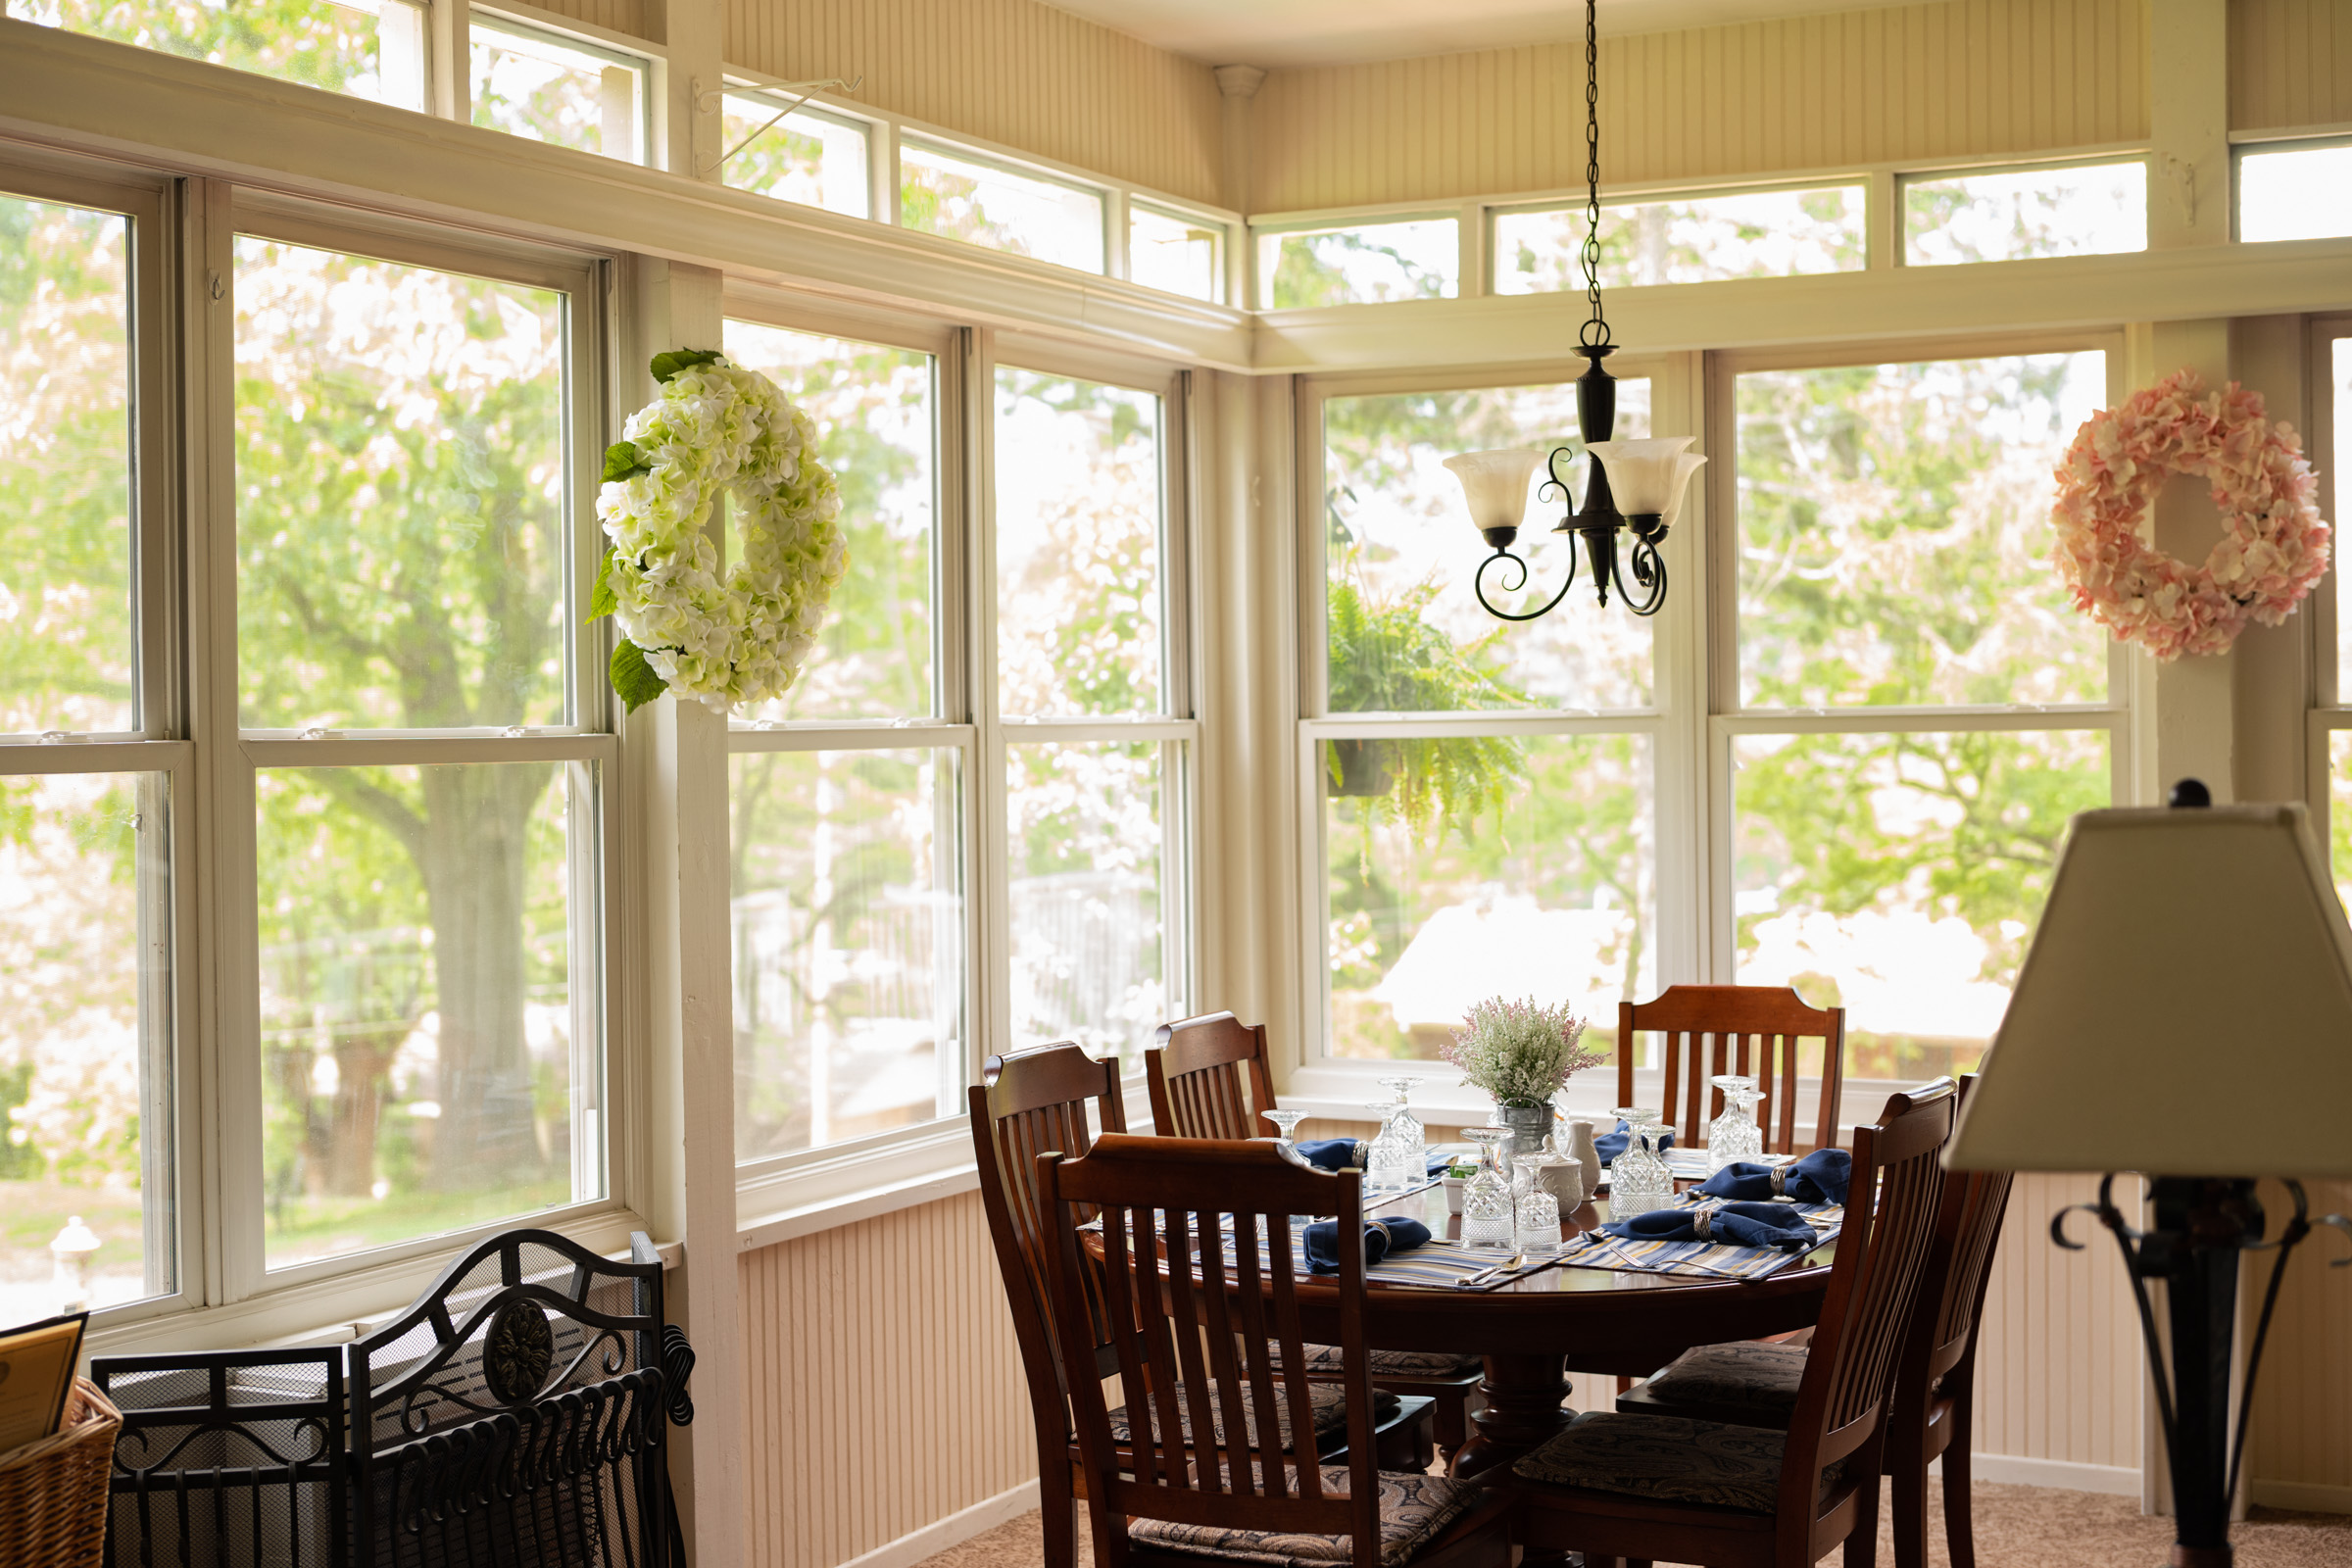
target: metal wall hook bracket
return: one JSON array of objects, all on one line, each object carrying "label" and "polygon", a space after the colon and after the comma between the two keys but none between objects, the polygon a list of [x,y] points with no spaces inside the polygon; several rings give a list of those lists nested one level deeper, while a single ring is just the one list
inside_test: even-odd
[{"label": "metal wall hook bracket", "polygon": [[[855,94],[861,87],[863,76],[861,73],[856,79],[846,79],[838,77],[760,85],[752,90],[798,92],[798,97],[710,163],[696,166],[698,174],[715,172],[771,128],[808,101],[816,92],[829,87],[838,87],[846,94]],[[697,109],[704,113],[717,113],[723,105],[727,90],[724,86],[707,89],[697,77],[691,84]]]}]

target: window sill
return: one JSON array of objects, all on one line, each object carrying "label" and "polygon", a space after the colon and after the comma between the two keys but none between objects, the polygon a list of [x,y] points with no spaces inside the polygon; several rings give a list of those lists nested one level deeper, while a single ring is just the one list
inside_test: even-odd
[{"label": "window sill", "polygon": [[739,1248],[750,1250],[975,1190],[978,1183],[967,1121],[960,1117],[944,1118],[900,1136],[879,1140],[825,1157],[739,1179],[737,1200]]},{"label": "window sill", "polygon": [[[240,1301],[182,1309],[93,1327],[84,1344],[84,1355],[112,1355],[208,1349],[278,1348],[346,1343],[397,1314],[421,1295],[454,1259],[496,1228],[448,1249],[389,1261],[357,1260],[350,1270],[301,1284],[270,1290]],[[645,1222],[626,1209],[609,1208],[573,1223],[549,1227],[609,1257],[627,1258],[630,1231],[645,1229]],[[681,1253],[680,1243],[659,1244],[665,1268],[675,1268]]]}]

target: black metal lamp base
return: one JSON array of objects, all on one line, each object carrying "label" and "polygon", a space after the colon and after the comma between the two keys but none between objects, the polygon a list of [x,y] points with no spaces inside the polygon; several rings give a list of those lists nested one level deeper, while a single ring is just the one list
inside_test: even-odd
[{"label": "black metal lamp base", "polygon": [[[2125,1256],[2140,1320],[2166,1440],[2177,1525],[2170,1568],[2232,1568],[2229,1527],[2255,1380],[2287,1257],[2312,1228],[2303,1188],[2291,1179],[2284,1184],[2294,1200],[2294,1214],[2275,1242],[2263,1242],[2265,1218],[2251,1178],[2151,1177],[2154,1225],[2145,1232],[2133,1230],[2111,1200],[2113,1174],[2102,1180],[2098,1201],[2063,1210],[2051,1220],[2052,1240],[2071,1250],[2082,1248],[2063,1234],[2065,1216],[2079,1208],[2091,1212],[2114,1234]],[[2248,1361],[2245,1386],[2234,1434],[2229,1419],[2239,1262],[2242,1252],[2277,1250]],[[2164,1279],[2171,1340],[2170,1382],[2145,1281]],[[2318,1221],[2352,1231],[2352,1222],[2332,1214]]]}]

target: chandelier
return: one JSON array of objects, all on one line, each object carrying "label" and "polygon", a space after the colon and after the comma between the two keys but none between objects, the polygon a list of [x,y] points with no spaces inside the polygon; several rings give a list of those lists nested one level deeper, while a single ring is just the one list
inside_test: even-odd
[{"label": "chandelier", "polygon": [[[1445,462],[1461,482],[1473,522],[1493,550],[1473,574],[1474,594],[1490,614],[1506,621],[1536,620],[1561,604],[1576,579],[1577,557],[1571,543],[1568,579],[1549,601],[1523,614],[1500,610],[1485,595],[1484,578],[1500,562],[1516,571],[1499,583],[1506,594],[1527,586],[1528,564],[1511,550],[1527,509],[1527,483],[1540,462],[1549,477],[1537,492],[1539,502],[1556,493],[1566,510],[1552,532],[1581,536],[1597,601],[1605,609],[1612,585],[1633,614],[1653,615],[1665,603],[1668,576],[1660,552],[1690,477],[1706,460],[1686,451],[1695,437],[1613,440],[1617,383],[1602,363],[1615,350],[1600,305],[1596,0],[1587,0],[1587,233],[1581,253],[1590,310],[1576,352],[1590,364],[1575,383],[1580,435],[1591,459],[1583,503],[1579,509],[1561,466],[1575,452],[1565,445],[1545,454],[1526,449],[1467,453]],[[1620,554],[1620,535],[1631,533],[1630,545]]]}]

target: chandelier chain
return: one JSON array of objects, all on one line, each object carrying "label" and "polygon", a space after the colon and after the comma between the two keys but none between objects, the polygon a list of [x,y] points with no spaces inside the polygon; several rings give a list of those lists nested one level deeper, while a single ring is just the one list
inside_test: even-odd
[{"label": "chandelier chain", "polygon": [[1587,0],[1586,55],[1587,73],[1587,124],[1588,233],[1582,248],[1582,260],[1588,287],[1590,318],[1580,331],[1580,341],[1586,348],[1609,345],[1611,336],[1603,316],[1598,271],[1601,256],[1598,232],[1601,213],[1598,186],[1597,63],[1596,0]]}]

